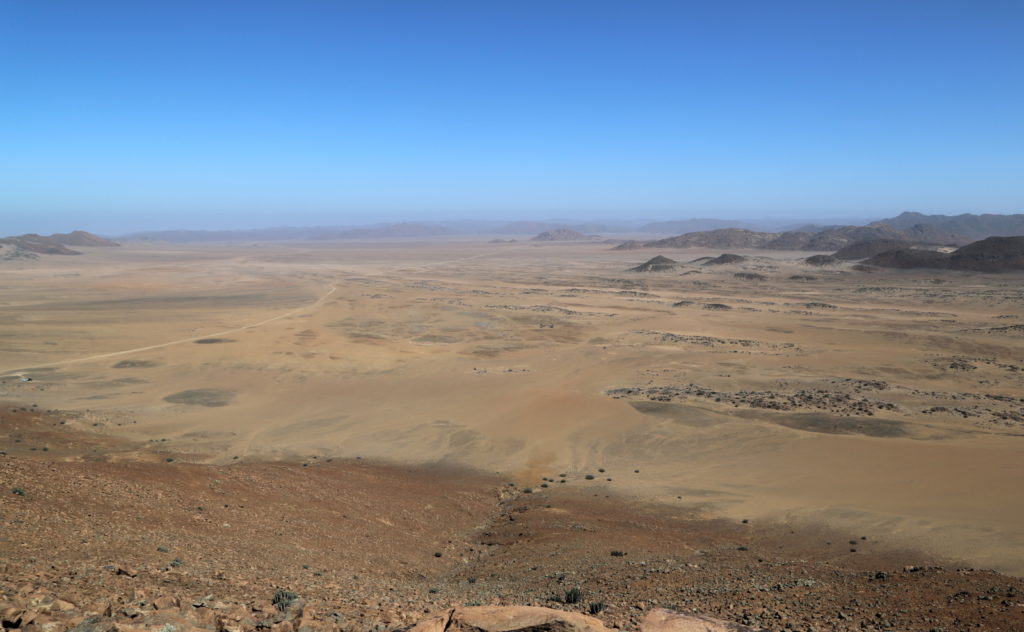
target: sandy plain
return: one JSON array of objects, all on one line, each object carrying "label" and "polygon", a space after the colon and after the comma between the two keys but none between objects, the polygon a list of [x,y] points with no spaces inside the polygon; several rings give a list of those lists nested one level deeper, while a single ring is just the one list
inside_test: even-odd
[{"label": "sandy plain", "polygon": [[713,518],[750,519],[804,527],[819,525],[870,536],[871,546],[918,549],[933,557],[1024,575],[1024,277],[943,272],[856,271],[851,264],[813,268],[798,261],[809,253],[750,251],[745,262],[719,266],[685,264],[673,272],[635,273],[626,270],[659,253],[684,262],[719,251],[615,251],[605,244],[413,242],[208,245],[130,244],[118,249],[88,249],[83,256],[7,262],[0,269],[0,400],[54,412],[68,430],[98,436],[92,458],[111,461],[197,463],[322,462],[328,459],[464,466],[541,490],[541,485],[614,492]]}]

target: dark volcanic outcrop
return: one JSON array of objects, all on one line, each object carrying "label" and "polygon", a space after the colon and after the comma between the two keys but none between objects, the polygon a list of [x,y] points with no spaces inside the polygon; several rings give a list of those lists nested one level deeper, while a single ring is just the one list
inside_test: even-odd
[{"label": "dark volcanic outcrop", "polygon": [[730,253],[724,253],[717,257],[708,260],[703,263],[703,265],[718,265],[736,263],[741,263],[746,261],[746,257]]},{"label": "dark volcanic outcrop", "polygon": [[832,255],[838,260],[862,260],[889,251],[919,247],[925,249],[934,249],[934,247],[928,248],[929,244],[922,244],[905,240],[883,239],[874,239],[854,243],[838,250]]},{"label": "dark volcanic outcrop", "polygon": [[990,237],[962,247],[950,254],[928,250],[916,249],[902,249],[882,253],[868,259],[866,263],[877,266],[895,268],[932,268],[982,272],[1003,272],[1024,270],[1024,236],[1011,236],[1009,237]]},{"label": "dark volcanic outcrop", "polygon": [[837,258],[831,255],[826,255],[821,254],[817,255],[813,255],[802,260],[805,264],[817,266],[833,265],[839,262]]},{"label": "dark volcanic outcrop", "polygon": [[651,272],[672,271],[678,269],[678,261],[659,255],[652,258],[646,262],[628,270],[634,272]]},{"label": "dark volcanic outcrop", "polygon": [[949,255],[937,251],[906,248],[881,253],[866,260],[867,264],[875,266],[891,268],[947,268]]},{"label": "dark volcanic outcrop", "polygon": [[987,238],[970,244],[958,249],[949,256],[949,268],[960,270],[987,272],[998,272],[1018,270],[1024,270],[1024,236],[1001,236]]}]

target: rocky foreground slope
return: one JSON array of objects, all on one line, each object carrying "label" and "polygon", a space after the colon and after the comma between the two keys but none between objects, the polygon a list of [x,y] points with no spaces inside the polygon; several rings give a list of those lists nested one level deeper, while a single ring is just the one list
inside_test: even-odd
[{"label": "rocky foreground slope", "polygon": [[[595,617],[607,628],[652,630],[642,623],[657,606],[766,630],[1024,630],[1024,581],[989,571],[969,569],[884,545],[885,534],[840,532],[820,527],[715,519],[705,516],[697,499],[679,499],[679,506],[646,504],[615,496],[603,483],[605,478],[644,475],[642,471],[608,471],[560,484],[559,472],[530,472],[507,478],[463,470],[331,461],[298,455],[292,462],[239,461],[229,466],[190,464],[152,442],[139,445],[69,428],[60,414],[12,404],[0,408],[0,612],[7,630],[105,632],[136,630],[296,631],[305,629],[374,632],[404,628],[462,606],[536,606]],[[552,623],[522,629],[571,631],[579,628]]]}]

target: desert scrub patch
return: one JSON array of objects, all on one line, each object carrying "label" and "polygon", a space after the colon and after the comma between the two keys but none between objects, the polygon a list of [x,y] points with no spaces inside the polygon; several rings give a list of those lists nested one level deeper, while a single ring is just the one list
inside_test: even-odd
[{"label": "desert scrub patch", "polygon": [[234,391],[223,389],[193,389],[179,392],[165,397],[164,400],[170,403],[205,406],[206,407],[219,407],[226,406],[232,403],[235,395]]}]

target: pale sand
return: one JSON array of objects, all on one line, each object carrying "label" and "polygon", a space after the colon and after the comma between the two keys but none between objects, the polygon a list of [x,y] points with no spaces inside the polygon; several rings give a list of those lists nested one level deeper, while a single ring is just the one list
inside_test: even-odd
[{"label": "pale sand", "polygon": [[[716,267],[684,266],[683,273],[629,273],[624,270],[660,253],[682,262],[718,251],[614,251],[604,244],[315,243],[242,246],[133,244],[120,249],[87,249],[86,255],[3,263],[0,274],[0,399],[80,413],[69,425],[145,442],[140,459],[168,449],[197,461],[356,456],[402,462],[452,462],[507,474],[525,485],[565,472],[576,486],[587,472],[617,491],[679,503],[700,503],[710,515],[829,523],[895,546],[911,545],[967,563],[1024,575],[1024,423],[992,414],[1021,415],[1024,402],[953,396],[962,393],[1024,398],[1024,331],[990,329],[1024,324],[1024,275],[971,275],[943,272],[854,272],[848,264],[822,269],[796,262],[808,253],[745,252],[750,262]],[[848,390],[828,379],[884,380],[890,387],[852,395],[896,404],[869,417],[828,415],[824,410],[774,411],[689,396],[662,407],[643,407],[644,396],[613,400],[607,389],[695,385],[723,391]],[[873,423],[868,434],[828,434],[800,429],[851,421]],[[934,405],[965,409],[969,418],[952,412],[921,413]],[[763,273],[767,282],[733,278],[738,271]],[[702,309],[707,302],[731,305],[727,312]],[[966,357],[971,368],[951,368],[954,357]],[[813,281],[789,280],[795,274],[817,276]]]}]

